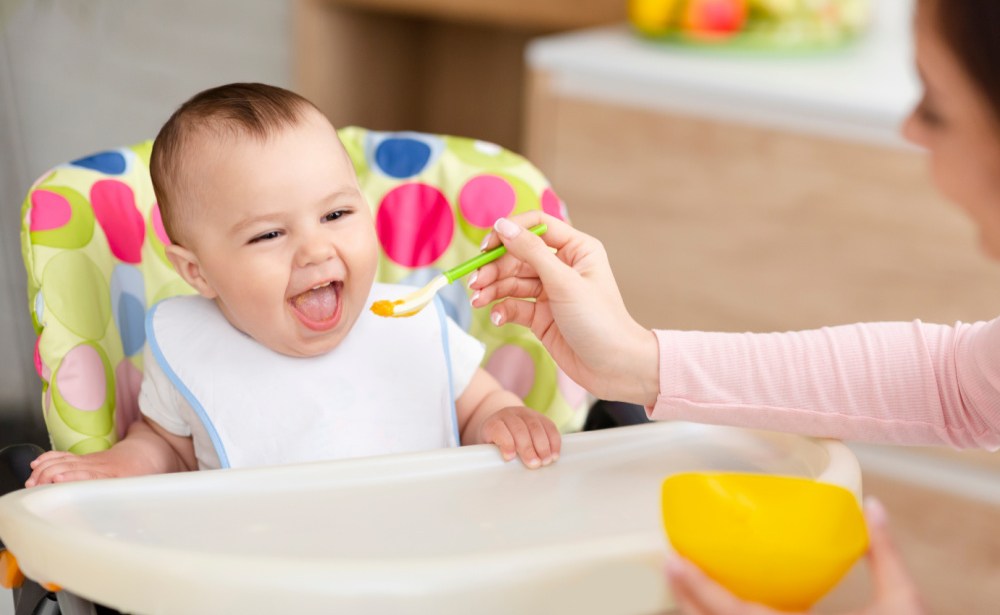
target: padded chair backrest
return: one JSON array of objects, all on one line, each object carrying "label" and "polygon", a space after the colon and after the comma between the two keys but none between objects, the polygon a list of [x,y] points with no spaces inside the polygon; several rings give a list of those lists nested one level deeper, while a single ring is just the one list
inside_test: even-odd
[{"label": "padded chair backrest", "polygon": [[[40,178],[30,190],[22,208],[22,250],[28,277],[28,298],[36,333],[35,365],[43,384],[42,408],[54,449],[85,453],[109,448],[139,415],[137,401],[143,366],[145,310],[163,298],[194,292],[169,265],[163,246],[169,242],[163,228],[148,170],[151,140],[135,146],[101,153],[58,166]],[[338,133],[355,165],[363,191],[373,209],[381,250],[378,280],[420,285],[438,273],[478,254],[481,241],[497,217],[537,208],[565,218],[565,208],[542,174],[524,158],[492,144],[470,139],[417,133],[384,133],[349,126]],[[484,367],[533,407],[549,415],[564,432],[580,428],[588,401],[584,391],[560,372],[539,342],[525,329],[516,326],[492,327],[486,310],[470,310],[465,284],[460,281],[441,291],[447,310],[460,325],[487,345]]]}]

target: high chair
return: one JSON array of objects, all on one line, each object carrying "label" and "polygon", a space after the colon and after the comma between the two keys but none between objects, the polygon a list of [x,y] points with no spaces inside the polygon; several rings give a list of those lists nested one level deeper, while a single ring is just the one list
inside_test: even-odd
[{"label": "high chair", "polygon": [[[840,443],[674,423],[568,436],[560,462],[535,474],[501,462],[493,450],[484,447],[302,465],[89,482],[22,490],[0,498],[0,539],[18,558],[22,570],[57,594],[67,615],[90,612],[81,596],[130,612],[288,612],[316,605],[345,612],[467,612],[472,599],[480,612],[551,612],[572,604],[574,612],[639,612],[668,604],[658,563],[665,544],[655,515],[642,514],[647,500],[655,502],[661,477],[682,469],[719,468],[792,473],[836,482],[860,492],[860,476],[854,457]],[[145,313],[157,300],[194,291],[175,273],[164,254],[166,239],[148,172],[152,141],[55,166],[32,186],[23,207],[21,234],[30,308],[36,332],[35,367],[43,383],[42,407],[53,448],[82,454],[109,448],[139,416],[137,399],[142,376]],[[495,218],[535,208],[565,219],[566,208],[540,172],[524,158],[495,145],[471,139],[410,132],[387,133],[349,127],[339,131],[373,211],[381,250],[377,280],[422,285],[436,274],[475,255]],[[450,317],[486,345],[484,368],[568,433],[580,430],[592,399],[560,371],[528,329],[492,326],[487,311],[470,309],[466,287],[459,281],[440,293]],[[594,595],[603,579],[620,581],[612,607]],[[53,595],[28,584],[21,591],[47,606]]]},{"label": "high chair", "polygon": [[[34,364],[43,382],[45,421],[55,449],[83,453],[109,448],[138,416],[137,397],[141,380],[145,310],[164,297],[194,292],[171,267],[164,253],[165,236],[148,170],[151,140],[135,146],[101,153],[53,168],[31,188],[24,206],[22,245],[28,277],[29,305],[38,337]],[[524,158],[497,146],[471,139],[416,133],[383,133],[348,126],[338,132],[355,165],[362,189],[373,209],[381,250],[377,281],[422,285],[435,275],[479,253],[479,245],[497,217],[537,208],[563,218],[566,209],[543,175]],[[588,401],[584,391],[560,372],[539,342],[523,327],[493,327],[487,310],[471,310],[465,285],[460,280],[439,293],[450,316],[488,348],[483,366],[530,406],[548,415],[563,431],[576,431],[584,422]]]}]

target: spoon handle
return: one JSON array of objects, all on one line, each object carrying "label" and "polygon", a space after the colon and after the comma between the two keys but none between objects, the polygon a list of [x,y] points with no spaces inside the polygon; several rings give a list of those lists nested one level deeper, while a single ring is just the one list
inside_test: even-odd
[{"label": "spoon handle", "polygon": [[[450,283],[499,258],[508,251],[502,244],[498,247],[483,253],[443,273]],[[547,224],[540,224],[528,229],[533,233],[540,236],[547,231]]]}]

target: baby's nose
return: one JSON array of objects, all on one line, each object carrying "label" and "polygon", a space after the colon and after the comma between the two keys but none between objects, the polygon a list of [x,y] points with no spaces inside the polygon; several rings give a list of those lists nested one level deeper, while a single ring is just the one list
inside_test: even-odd
[{"label": "baby's nose", "polygon": [[297,263],[299,267],[304,267],[324,262],[336,256],[337,252],[336,247],[328,238],[315,237],[303,242],[298,251],[297,258]]}]

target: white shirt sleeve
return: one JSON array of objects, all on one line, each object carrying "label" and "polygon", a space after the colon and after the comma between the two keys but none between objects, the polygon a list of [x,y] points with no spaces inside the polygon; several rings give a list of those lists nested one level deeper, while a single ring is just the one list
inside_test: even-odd
[{"label": "white shirt sleeve", "polygon": [[449,317],[446,317],[450,364],[451,368],[453,393],[455,399],[459,398],[465,390],[479,367],[485,353],[485,348],[484,344],[467,333]]},{"label": "white shirt sleeve", "polygon": [[182,405],[186,405],[186,401],[167,376],[147,345],[144,351],[144,371],[138,400],[141,413],[174,435],[185,437],[191,436],[191,427],[183,418]]}]

